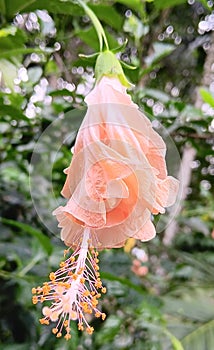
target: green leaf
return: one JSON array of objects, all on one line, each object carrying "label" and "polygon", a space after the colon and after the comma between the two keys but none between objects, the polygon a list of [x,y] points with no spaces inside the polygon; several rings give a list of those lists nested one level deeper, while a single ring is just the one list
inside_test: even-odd
[{"label": "green leaf", "polygon": [[129,286],[127,287],[131,288],[141,294],[145,295],[145,292],[144,287],[140,286],[137,285],[133,283],[128,279],[116,276],[110,273],[106,272],[101,272],[101,278],[111,281],[116,281],[120,283],[125,286]]},{"label": "green leaf", "polygon": [[137,44],[138,44],[141,37],[146,35],[149,31],[149,27],[148,25],[144,25],[141,20],[137,19],[139,18],[133,14],[131,16],[125,20],[123,28],[125,32],[127,32],[134,36],[136,43]]},{"label": "green leaf", "polygon": [[[97,39],[97,35],[95,29],[92,27],[89,28],[85,30],[76,30],[75,34],[84,42],[90,47],[94,49],[97,53],[99,51],[99,47]],[[110,47],[116,47],[118,44],[115,38],[110,34],[106,30],[106,36]]]},{"label": "green leaf", "polygon": [[27,72],[28,74],[29,81],[33,84],[36,84],[40,79],[43,73],[43,71],[41,67],[39,66],[35,66],[37,67],[30,67]]},{"label": "green leaf", "polygon": [[136,12],[141,14],[141,16],[144,16],[145,12],[144,11],[143,2],[140,0],[118,0],[116,1],[126,6],[135,11],[136,11]]},{"label": "green leaf", "polygon": [[205,8],[210,12],[212,12],[212,7],[210,6],[208,6],[208,4],[207,0],[199,0],[199,1],[204,7]]},{"label": "green leaf", "polygon": [[167,330],[164,331],[165,333],[169,338],[173,346],[173,349],[176,350],[184,350],[184,349],[181,342],[170,332]]},{"label": "green leaf", "polygon": [[207,89],[203,88],[202,87],[199,91],[202,98],[204,102],[208,103],[213,109],[214,107],[214,97]]},{"label": "green leaf", "polygon": [[152,65],[158,62],[162,59],[167,56],[173,51],[174,51],[175,47],[174,45],[165,43],[155,42],[153,44],[153,53],[145,58],[145,61],[148,66],[151,65]]},{"label": "green leaf", "polygon": [[49,95],[54,97],[59,96],[71,96],[72,94],[72,92],[66,89],[61,89],[63,90],[55,90],[50,92]]},{"label": "green leaf", "polygon": [[24,48],[24,43],[26,42],[27,38],[27,37],[23,30],[17,28],[13,26],[9,26],[0,30],[0,50],[1,56],[4,51],[7,51],[17,49]]},{"label": "green leaf", "polygon": [[0,0],[0,13],[2,13],[5,17],[6,11],[5,0]]},{"label": "green leaf", "polygon": [[182,343],[184,347],[185,350],[205,350],[212,349],[214,345],[214,320],[212,320],[198,327],[193,331],[182,339]]},{"label": "green leaf", "polygon": [[[17,76],[17,67],[11,62],[5,59],[0,59],[0,84],[10,88],[12,91],[14,87],[14,80]],[[1,53],[0,55],[1,57]],[[0,113],[1,115],[1,111]]]},{"label": "green leaf", "polygon": [[18,228],[33,236],[38,239],[39,242],[48,255],[50,255],[52,251],[52,246],[48,237],[43,234],[40,230],[34,228],[27,224],[22,223],[14,220],[11,220],[3,218],[1,219],[2,223],[10,225]]},{"label": "green leaf", "polygon": [[111,27],[119,31],[121,30],[123,23],[123,17],[116,11],[114,7],[99,3],[101,4],[96,5],[94,4],[90,4],[90,7],[100,20],[103,21]]},{"label": "green leaf", "polygon": [[105,322],[104,325],[97,335],[96,338],[97,343],[100,345],[100,344],[104,344],[114,339],[115,335],[117,335],[119,331],[120,327],[122,323],[122,319],[115,315],[110,315]]},{"label": "green leaf", "polygon": [[[7,116],[11,116],[14,120],[14,117],[17,121],[17,119],[24,120],[28,122],[29,122],[29,119],[24,115],[20,109],[15,107],[11,105],[6,105],[2,104],[0,110],[0,116],[4,117]],[[1,64],[0,62],[0,66],[1,68]]]},{"label": "green leaf", "polygon": [[7,35],[12,35],[14,36],[16,34],[17,30],[17,28],[13,26],[8,26],[10,27],[2,28],[0,31],[0,38],[5,37],[9,36]]},{"label": "green leaf", "polygon": [[45,75],[49,75],[56,74],[56,76],[59,72],[59,68],[54,60],[49,60],[45,66]]},{"label": "green leaf", "polygon": [[71,14],[76,16],[77,15],[83,15],[84,11],[77,5],[69,1],[50,0],[28,0],[30,1],[22,0],[7,0],[6,3],[6,13],[9,18],[13,17],[16,13],[21,12],[29,12],[34,11],[38,9],[42,10],[46,9],[48,12],[58,14]]},{"label": "green leaf", "polygon": [[11,344],[4,344],[3,347],[0,345],[0,350],[29,350],[31,345],[33,344],[25,343],[21,344],[15,343]]},{"label": "green leaf", "polygon": [[144,88],[142,89],[141,90],[141,97],[146,96],[148,96],[154,98],[156,100],[160,101],[164,103],[166,103],[170,101],[170,96],[166,93],[162,91],[157,89]]},{"label": "green leaf", "polygon": [[188,300],[187,297],[188,299],[188,295],[186,298],[187,300],[179,300],[170,298],[166,298],[165,303],[166,301],[166,305],[165,310],[171,314],[180,315],[184,318],[199,322],[205,322],[214,316],[214,312],[210,306],[211,305],[213,305],[213,300],[206,298],[210,301],[208,305],[208,301],[203,300],[203,296],[200,298],[195,295],[194,296],[194,300],[193,297]]},{"label": "green leaf", "polygon": [[18,48],[9,50],[1,51],[0,52],[0,58],[5,58],[9,59],[10,58],[17,57],[17,55],[22,55],[32,53],[43,54],[46,52],[42,50],[37,48],[26,48],[22,47],[24,48]]}]

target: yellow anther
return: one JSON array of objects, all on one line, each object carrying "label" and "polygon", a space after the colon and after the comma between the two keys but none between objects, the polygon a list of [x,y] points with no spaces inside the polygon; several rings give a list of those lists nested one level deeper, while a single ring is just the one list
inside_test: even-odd
[{"label": "yellow anther", "polygon": [[61,331],[60,333],[59,331],[56,336],[58,338],[60,338],[62,335]]},{"label": "yellow anther", "polygon": [[94,328],[92,327],[88,327],[87,326],[86,331],[88,334],[92,334],[94,330]]},{"label": "yellow anther", "polygon": [[97,280],[95,283],[95,287],[98,288],[102,288],[102,282]]},{"label": "yellow anther", "polygon": [[37,304],[38,302],[38,297],[37,296],[33,296],[32,298],[32,302],[33,304]]},{"label": "yellow anther", "polygon": [[40,286],[38,287],[37,288],[37,294],[41,294],[43,290]]},{"label": "yellow anther", "polygon": [[68,325],[68,320],[65,320],[63,324],[64,324],[64,327],[67,327]]},{"label": "yellow anther", "polygon": [[43,291],[43,295],[48,295],[51,289],[48,285],[44,285],[42,289]]},{"label": "yellow anther", "polygon": [[58,330],[57,328],[53,328],[52,331],[53,334],[55,334],[59,331]]},{"label": "yellow anther", "polygon": [[106,318],[106,314],[104,313],[102,313],[102,320],[104,321]]},{"label": "yellow anther", "polygon": [[53,273],[52,271],[49,275],[49,279],[52,281],[54,281],[56,278],[54,271]]},{"label": "yellow anther", "polygon": [[63,260],[61,263],[60,261],[60,267],[62,268],[66,266],[66,264]]},{"label": "yellow anther", "polygon": [[44,318],[40,318],[42,319],[39,319],[40,324],[44,324]]},{"label": "yellow anther", "polygon": [[81,277],[80,279],[80,283],[84,284],[85,282],[85,278]]},{"label": "yellow anther", "polygon": [[32,288],[32,294],[36,294],[37,293],[37,289],[36,288]]},{"label": "yellow anther", "polygon": [[95,317],[99,318],[101,315],[101,314],[98,310],[95,314]]},{"label": "yellow anther", "polygon": [[48,325],[49,323],[49,321],[44,318],[40,318],[42,319],[39,319],[40,324],[44,325]]},{"label": "yellow anther", "polygon": [[93,312],[91,308],[88,307],[85,312],[85,313],[92,314],[92,312]]},{"label": "yellow anther", "polygon": [[64,337],[67,341],[70,339],[71,339],[71,334],[67,333]]},{"label": "yellow anther", "polygon": [[83,293],[83,296],[86,297],[90,295],[90,292],[87,290],[86,289]]},{"label": "yellow anther", "polygon": [[91,303],[93,307],[96,307],[98,303],[98,300],[96,299],[92,299]]},{"label": "yellow anther", "polygon": [[106,287],[104,287],[101,289],[102,293],[104,293],[105,295],[106,291]]},{"label": "yellow anther", "polygon": [[75,262],[75,257],[71,256],[73,257],[70,257],[70,259],[71,263]]},{"label": "yellow anther", "polygon": [[83,331],[84,330],[83,323],[78,323],[78,330]]},{"label": "yellow anther", "polygon": [[77,275],[75,274],[73,274],[72,278],[74,279],[72,280],[77,280]]}]

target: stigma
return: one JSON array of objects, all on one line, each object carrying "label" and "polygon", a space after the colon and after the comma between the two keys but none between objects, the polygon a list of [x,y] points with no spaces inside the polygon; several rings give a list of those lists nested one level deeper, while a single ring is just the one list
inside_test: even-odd
[{"label": "stigma", "polygon": [[[52,331],[58,338],[64,335],[65,339],[68,340],[71,338],[71,330],[70,325],[71,321],[77,321],[79,331],[85,331],[89,334],[92,334],[94,330],[89,324],[87,320],[89,315],[93,315],[97,318],[105,319],[106,315],[98,309],[99,298],[101,297],[101,293],[106,293],[106,289],[102,284],[100,277],[98,262],[98,253],[91,244],[90,233],[90,228],[85,228],[81,244],[76,248],[70,257],[60,263],[60,268],[55,272],[50,273],[48,282],[44,282],[43,285],[32,289],[33,296],[32,300],[34,304],[46,302],[49,302],[50,306],[44,306],[42,312],[44,317],[40,319],[40,324],[49,325],[51,321],[56,323]],[[70,250],[68,249],[65,254]]]}]

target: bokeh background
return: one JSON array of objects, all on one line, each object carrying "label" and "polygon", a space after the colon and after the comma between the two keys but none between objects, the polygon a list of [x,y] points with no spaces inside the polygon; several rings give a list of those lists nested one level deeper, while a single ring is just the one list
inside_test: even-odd
[{"label": "bokeh background", "polygon": [[118,55],[125,64],[136,66],[135,70],[124,68],[128,78],[135,85],[129,92],[133,99],[152,121],[158,131],[167,130],[168,159],[171,172],[181,180],[182,190],[176,209],[172,209],[163,219],[155,218],[160,231],[155,239],[147,243],[128,241],[125,248],[103,251],[100,255],[101,275],[108,291],[101,303],[102,309],[107,315],[106,321],[90,320],[96,330],[92,336],[78,332],[75,321],[72,325],[72,340],[56,339],[48,326],[41,326],[38,320],[41,316],[41,307],[31,303],[31,288],[45,281],[50,271],[55,270],[63,255],[64,246],[60,240],[56,222],[50,213],[62,200],[60,194],[65,178],[62,170],[69,165],[76,134],[85,112],[84,97],[94,85],[94,58],[80,58],[78,54],[92,54],[99,50],[96,33],[89,19],[75,1],[45,0],[0,0],[0,200],[0,350],[108,350],[112,349],[133,350],[214,350],[214,198],[213,194],[214,162],[214,4],[212,0],[149,0],[88,1],[88,5],[100,20],[106,32],[111,49],[119,48],[128,38],[128,43]]}]

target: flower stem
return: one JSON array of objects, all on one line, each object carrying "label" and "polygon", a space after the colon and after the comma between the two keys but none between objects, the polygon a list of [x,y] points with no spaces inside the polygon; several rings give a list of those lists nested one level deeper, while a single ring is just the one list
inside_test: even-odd
[{"label": "flower stem", "polygon": [[83,0],[77,0],[78,4],[82,7],[91,20],[97,33],[99,41],[100,49],[101,53],[103,50],[103,40],[107,50],[109,50],[109,47],[106,35],[104,30],[99,20],[95,14],[87,5]]}]

